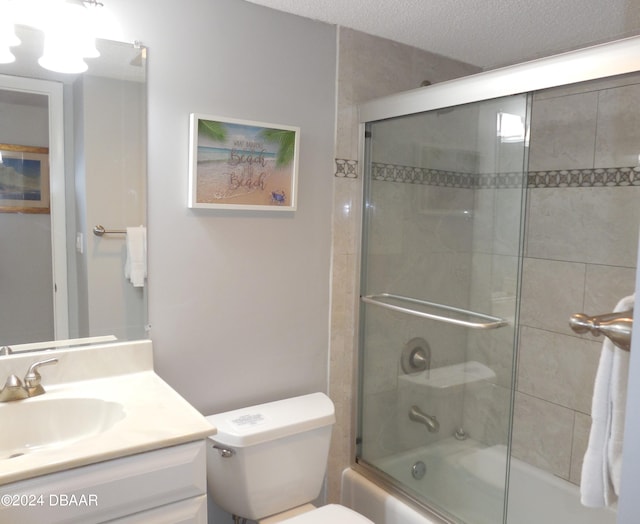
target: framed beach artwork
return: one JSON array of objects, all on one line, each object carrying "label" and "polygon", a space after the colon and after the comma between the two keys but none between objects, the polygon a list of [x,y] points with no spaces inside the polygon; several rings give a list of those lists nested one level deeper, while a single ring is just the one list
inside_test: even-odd
[{"label": "framed beach artwork", "polygon": [[297,179],[300,129],[297,127],[198,114],[193,113],[190,117],[189,208],[200,208],[247,210],[292,211],[297,208]]},{"label": "framed beach artwork", "polygon": [[6,144],[0,144],[0,212],[9,213],[50,213],[49,180],[48,148]]}]

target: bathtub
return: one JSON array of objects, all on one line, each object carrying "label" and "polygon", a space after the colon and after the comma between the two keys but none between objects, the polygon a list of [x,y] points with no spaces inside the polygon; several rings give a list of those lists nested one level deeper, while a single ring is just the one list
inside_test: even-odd
[{"label": "bathtub", "polygon": [[[455,507],[457,517],[470,524],[498,524],[502,523],[505,446],[483,447],[472,440],[462,441],[447,439],[434,445],[413,450],[377,461],[375,465],[398,479],[414,493],[429,493],[428,498],[435,507]],[[574,485],[512,457],[509,482],[508,524],[562,523],[567,524],[616,524],[616,512],[612,510],[584,508],[580,503],[578,488]],[[425,510],[421,510],[384,490],[354,469],[348,468],[342,474],[342,503],[363,514],[377,524],[441,524],[445,521]],[[421,479],[414,479],[411,468],[419,461],[423,462],[427,471]]]}]

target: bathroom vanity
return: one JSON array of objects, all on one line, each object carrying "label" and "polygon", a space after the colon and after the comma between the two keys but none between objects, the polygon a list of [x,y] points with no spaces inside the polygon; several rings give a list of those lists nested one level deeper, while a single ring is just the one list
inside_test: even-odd
[{"label": "bathroom vanity", "polygon": [[22,400],[0,403],[0,422],[7,437],[0,438],[0,522],[42,523],[145,522],[173,523],[178,522],[206,523],[206,457],[205,438],[215,433],[215,428],[153,371],[151,341],[138,341],[75,349],[65,349],[0,357],[0,382],[11,374],[21,375],[34,363],[45,358],[58,358],[58,363],[41,370],[45,394]]}]

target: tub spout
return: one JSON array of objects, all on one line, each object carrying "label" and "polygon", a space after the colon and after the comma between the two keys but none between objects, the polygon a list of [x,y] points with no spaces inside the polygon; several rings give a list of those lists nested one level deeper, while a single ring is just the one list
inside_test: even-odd
[{"label": "tub spout", "polygon": [[409,419],[413,421],[418,422],[425,425],[427,429],[430,433],[434,433],[439,431],[440,425],[436,417],[427,414],[420,410],[419,406],[413,405],[409,411]]}]

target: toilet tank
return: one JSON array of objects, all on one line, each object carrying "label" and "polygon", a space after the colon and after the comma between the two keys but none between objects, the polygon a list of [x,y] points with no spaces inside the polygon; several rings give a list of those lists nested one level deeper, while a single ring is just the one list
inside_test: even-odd
[{"label": "toilet tank", "polygon": [[[216,504],[228,512],[238,516],[254,520],[260,519],[312,501],[320,494],[326,469],[332,426],[335,421],[333,402],[323,392],[306,395],[244,408],[206,417],[217,429],[217,433],[208,439],[207,468],[208,488]],[[215,449],[213,445],[232,451],[231,455]]]}]

